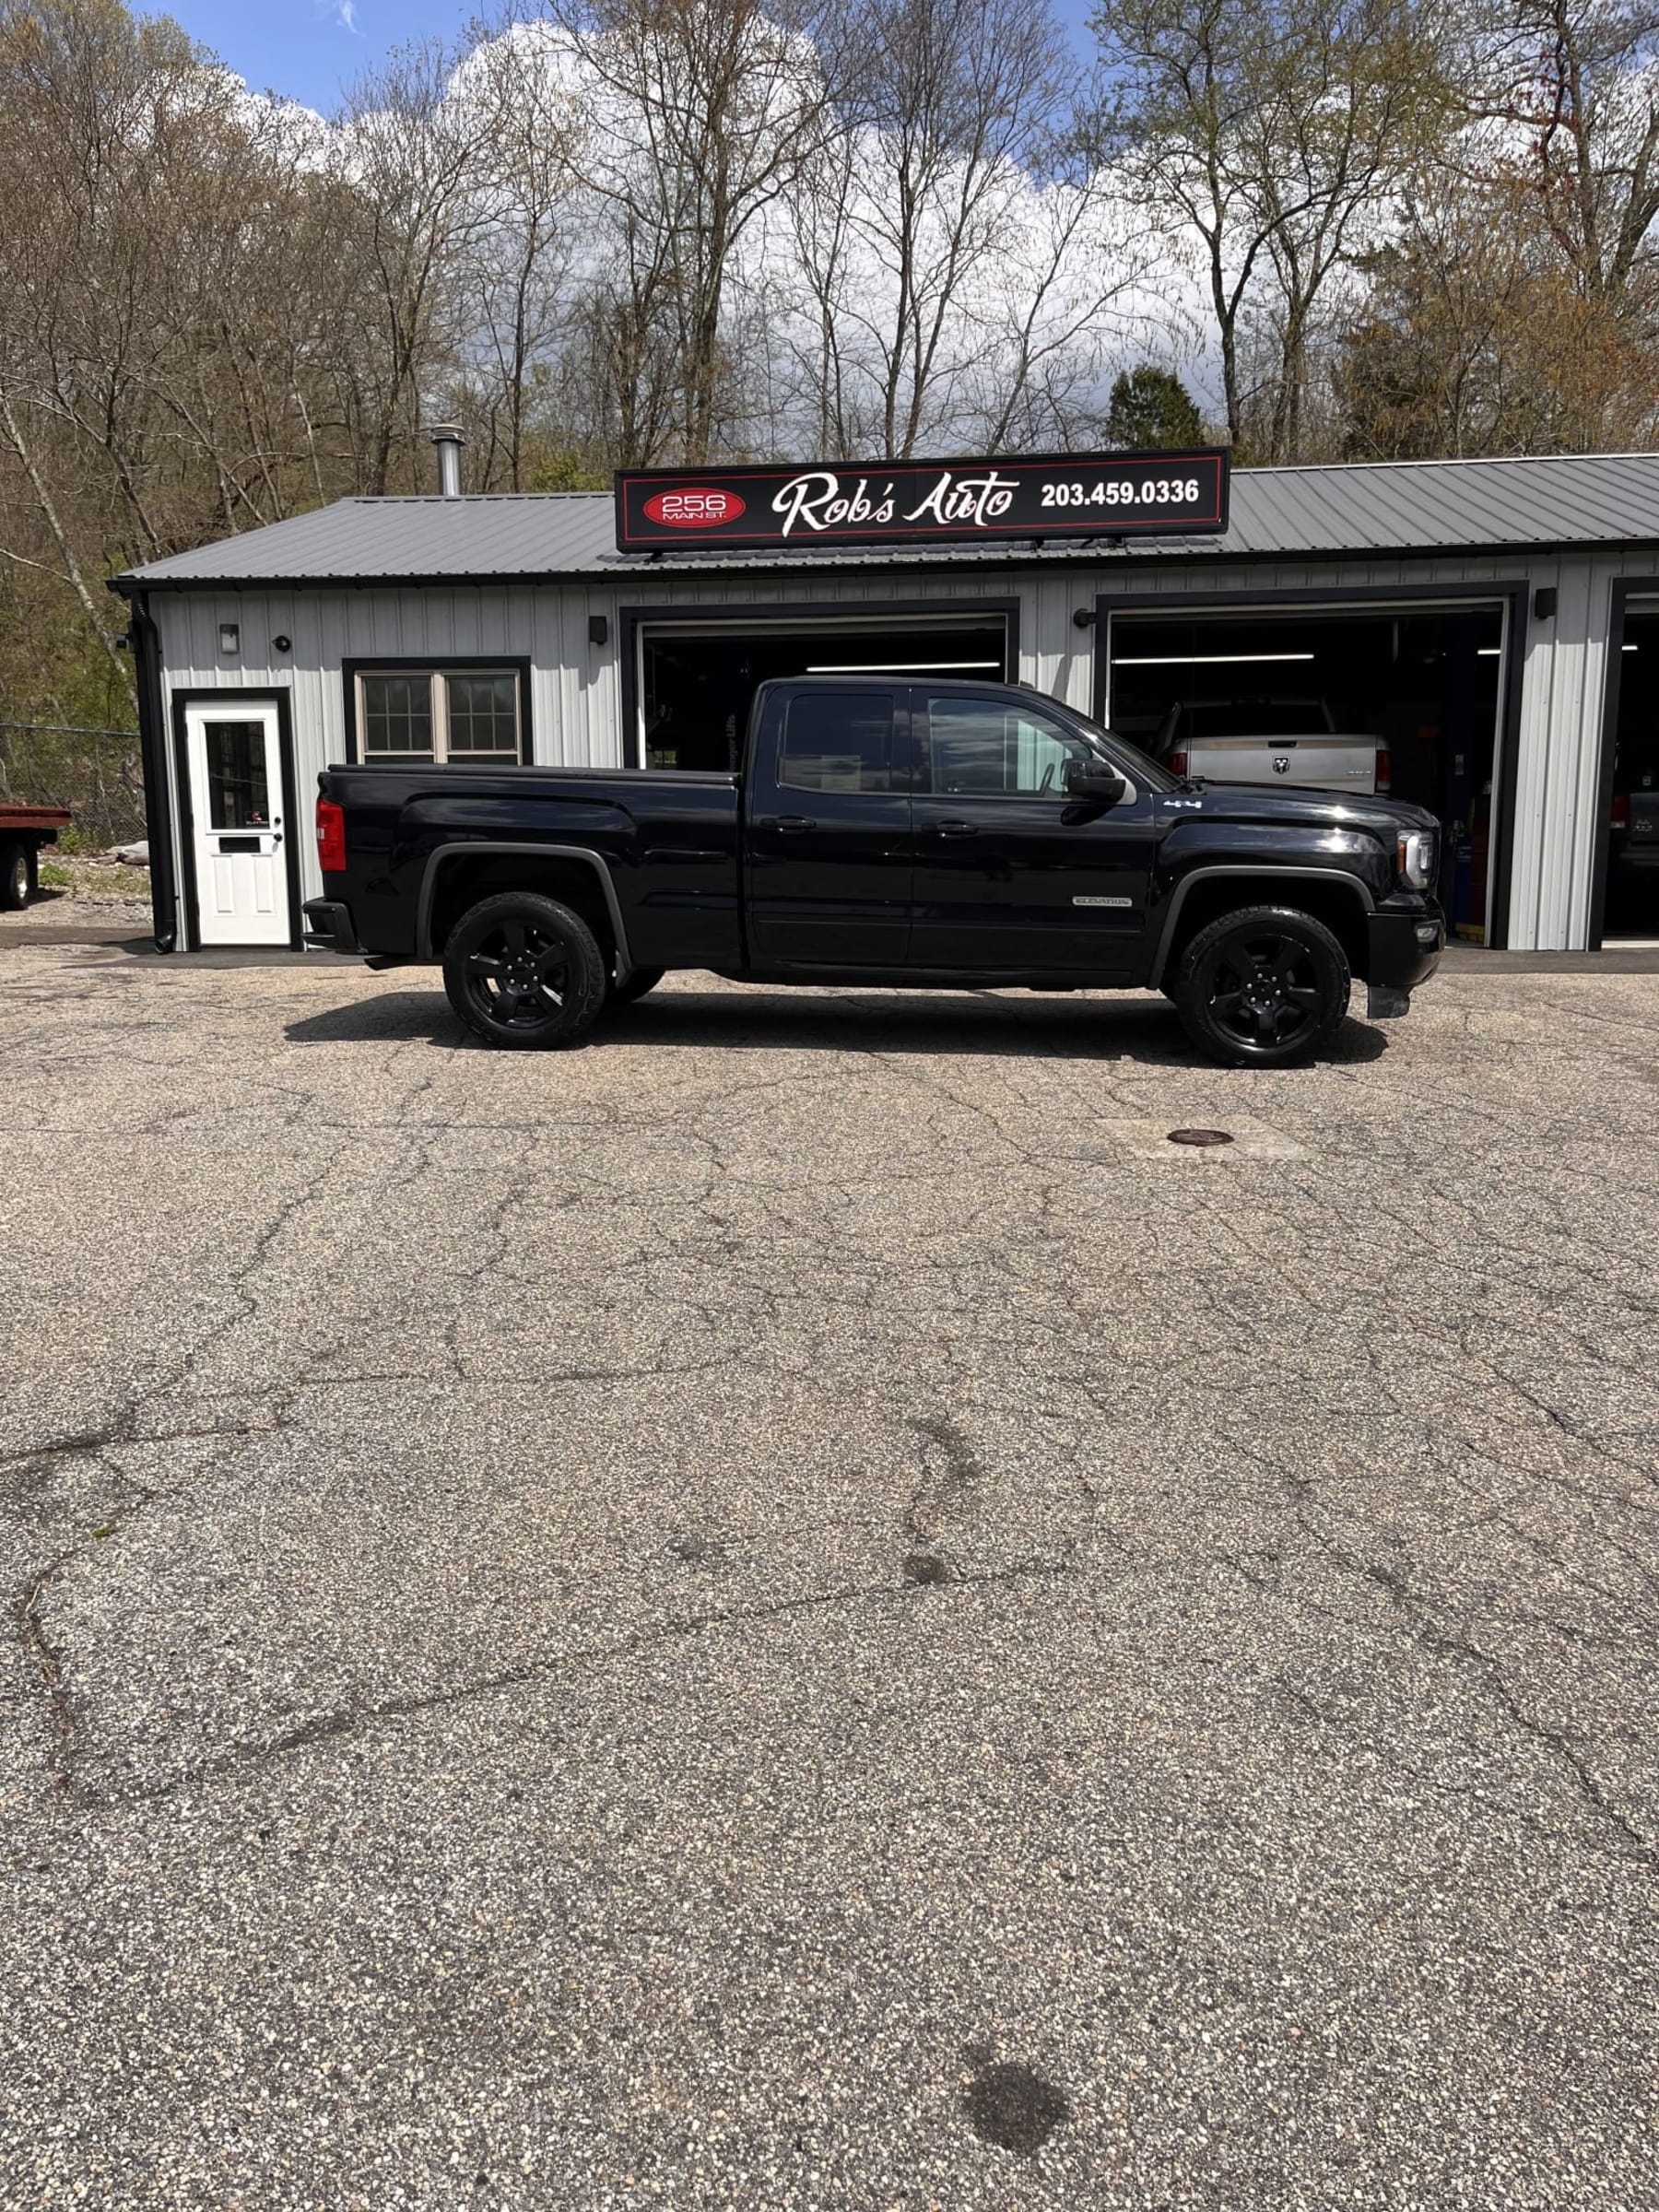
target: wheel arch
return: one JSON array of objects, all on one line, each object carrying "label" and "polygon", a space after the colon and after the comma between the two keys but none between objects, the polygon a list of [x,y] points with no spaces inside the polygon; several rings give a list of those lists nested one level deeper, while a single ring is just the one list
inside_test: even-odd
[{"label": "wheel arch", "polygon": [[1223,865],[1194,869],[1177,883],[1171,899],[1147,982],[1158,988],[1173,970],[1183,947],[1199,930],[1229,912],[1253,906],[1280,904],[1299,909],[1324,924],[1341,944],[1353,974],[1364,980],[1369,964],[1369,916],[1375,907],[1372,893],[1361,878],[1348,870],[1312,867]]},{"label": "wheel arch", "polygon": [[517,891],[553,898],[572,908],[593,930],[620,982],[633,968],[626,927],[612,875],[602,854],[591,848],[521,841],[461,840],[437,846],[429,856],[420,888],[416,934],[417,958],[435,960],[463,913],[485,898]]}]

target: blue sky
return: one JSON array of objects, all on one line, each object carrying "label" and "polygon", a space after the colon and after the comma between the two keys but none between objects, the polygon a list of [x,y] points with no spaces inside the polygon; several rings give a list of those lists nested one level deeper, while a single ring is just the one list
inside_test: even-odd
[{"label": "blue sky", "polygon": [[[191,34],[213,49],[256,89],[273,89],[327,113],[335,105],[342,87],[393,45],[430,36],[454,37],[477,7],[444,4],[444,0],[296,0],[279,6],[264,0],[173,0],[173,6],[134,0],[137,12],[165,12],[174,17]],[[1055,0],[1057,11],[1083,43],[1083,25],[1095,0]]]}]

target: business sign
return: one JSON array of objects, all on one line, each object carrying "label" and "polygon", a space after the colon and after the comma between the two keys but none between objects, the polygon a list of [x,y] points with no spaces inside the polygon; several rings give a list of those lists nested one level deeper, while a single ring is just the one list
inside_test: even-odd
[{"label": "business sign", "polygon": [[1171,453],[1076,454],[1008,459],[617,471],[616,479],[617,543],[623,551],[791,547],[839,543],[930,542],[1214,534],[1227,527],[1229,455],[1224,449]]}]

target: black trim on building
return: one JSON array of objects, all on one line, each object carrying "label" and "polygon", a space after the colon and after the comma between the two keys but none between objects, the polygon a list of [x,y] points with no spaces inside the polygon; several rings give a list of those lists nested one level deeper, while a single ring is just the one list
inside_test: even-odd
[{"label": "black trim on building", "polygon": [[129,627],[134,660],[147,840],[149,859],[153,938],[159,951],[171,952],[176,945],[178,885],[174,863],[171,784],[166,739],[166,713],[162,692],[160,639],[143,592],[134,596]]},{"label": "black trim on building", "polygon": [[1612,582],[1606,650],[1607,655],[1596,782],[1594,837],[1587,949],[1602,950],[1605,927],[1610,847],[1610,834],[1618,722],[1620,705],[1627,609],[1630,598],[1659,598],[1659,575],[1618,578]]},{"label": "black trim on building", "polygon": [[643,768],[638,680],[638,631],[644,625],[717,628],[752,623],[774,629],[790,628],[816,629],[931,617],[982,618],[1005,623],[1006,680],[1018,681],[1020,653],[1020,600],[1010,596],[966,598],[942,595],[923,598],[802,602],[686,603],[664,602],[618,607],[622,750],[630,766]]},{"label": "black trim on building", "polygon": [[359,674],[443,674],[450,671],[479,671],[514,674],[518,686],[519,765],[535,763],[533,690],[533,663],[529,657],[505,653],[495,655],[359,655],[342,660],[343,717],[347,765],[359,764],[361,758],[357,723],[357,681]]},{"label": "black trim on building", "polygon": [[1508,948],[1520,741],[1523,677],[1532,586],[1525,579],[1491,582],[1275,588],[1196,594],[1154,593],[1100,594],[1094,601],[1095,644],[1091,710],[1095,721],[1105,723],[1111,617],[1122,613],[1159,613],[1185,619],[1239,612],[1311,611],[1324,606],[1361,613],[1368,606],[1397,610],[1411,605],[1501,606],[1506,611],[1499,725],[1495,739],[1498,810],[1491,830],[1494,848],[1488,858],[1493,882],[1491,946],[1496,949]]},{"label": "black trim on building", "polygon": [[201,937],[194,844],[194,826],[185,714],[191,706],[276,705],[284,815],[283,841],[289,910],[289,947],[298,950],[303,943],[299,861],[300,841],[311,825],[300,822],[297,802],[296,771],[289,689],[285,687],[230,688],[175,688],[171,695],[173,762],[178,797],[183,896],[194,947],[200,949]]}]

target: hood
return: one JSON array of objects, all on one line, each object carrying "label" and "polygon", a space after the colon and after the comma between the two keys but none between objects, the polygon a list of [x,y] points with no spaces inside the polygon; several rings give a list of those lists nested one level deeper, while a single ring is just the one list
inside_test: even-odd
[{"label": "hood", "polygon": [[1423,807],[1390,798],[1255,783],[1206,782],[1200,792],[1179,794],[1181,814],[1188,819],[1363,830],[1391,844],[1403,830],[1441,829],[1438,818]]}]

